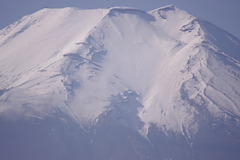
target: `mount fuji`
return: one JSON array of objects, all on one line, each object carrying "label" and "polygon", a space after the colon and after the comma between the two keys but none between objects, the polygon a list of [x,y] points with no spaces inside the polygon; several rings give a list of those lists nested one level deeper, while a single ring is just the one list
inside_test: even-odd
[{"label": "mount fuji", "polygon": [[7,160],[24,160],[28,159],[43,160],[123,160],[214,160],[239,160],[240,154],[240,40],[234,36],[206,21],[171,5],[147,12],[132,8],[118,7],[86,10],[75,8],[52,9],[46,8],[23,18],[0,31],[0,158]]}]

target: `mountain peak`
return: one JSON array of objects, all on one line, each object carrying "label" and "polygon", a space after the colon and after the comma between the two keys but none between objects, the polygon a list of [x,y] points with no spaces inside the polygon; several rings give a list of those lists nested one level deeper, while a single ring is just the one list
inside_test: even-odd
[{"label": "mountain peak", "polygon": [[156,12],[161,11],[166,12],[170,11],[174,11],[178,9],[178,8],[173,5],[168,5],[166,6],[157,8],[149,12],[155,12],[158,11]]},{"label": "mountain peak", "polygon": [[[104,141],[108,135],[112,136],[111,143],[115,143],[114,139],[117,133],[128,145],[134,147],[130,151],[139,156],[142,150],[146,158],[150,155],[159,155],[151,159],[172,159],[175,151],[180,155],[185,155],[184,159],[196,159],[194,154],[189,155],[195,148],[191,146],[202,145],[201,136],[217,138],[220,145],[223,136],[239,135],[240,109],[239,99],[240,95],[239,41],[220,29],[204,21],[200,21],[186,12],[171,5],[147,12],[136,9],[121,7],[85,10],[72,8],[56,9],[46,9],[25,17],[12,25],[0,31],[0,124],[1,117],[14,118],[19,114],[19,120],[24,119],[28,122],[39,122],[48,124],[49,121],[57,122],[56,117],[73,126],[89,139],[79,144],[86,144],[90,148],[99,142]],[[126,135],[133,137],[136,141],[140,140],[149,150],[144,152],[137,142],[126,140]],[[174,148],[174,152],[166,152],[162,150],[170,142],[181,146]],[[177,151],[183,145],[189,147],[191,152],[185,151]],[[67,137],[72,134],[68,129],[59,135],[66,133]],[[117,150],[124,147],[109,145]],[[54,136],[55,132],[50,125],[51,132]],[[57,127],[67,126],[58,123]],[[166,143],[159,143],[166,138]],[[124,158],[126,159],[140,159],[138,158]],[[215,136],[216,131],[220,136]],[[96,152],[100,151],[95,148]],[[220,128],[224,128],[221,132]]]},{"label": "mountain peak", "polygon": [[168,6],[161,7],[156,10],[164,10],[165,11],[174,10],[178,9],[173,5],[166,5]]}]

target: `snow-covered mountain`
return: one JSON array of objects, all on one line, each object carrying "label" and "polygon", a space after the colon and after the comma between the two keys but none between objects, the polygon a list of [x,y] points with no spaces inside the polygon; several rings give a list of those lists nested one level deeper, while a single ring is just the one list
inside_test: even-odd
[{"label": "snow-covered mountain", "polygon": [[46,8],[27,16],[0,31],[0,156],[5,159],[43,159],[47,160],[74,159],[103,160],[107,159],[116,160],[128,159],[132,160],[187,159],[240,159],[240,135],[240,40],[212,24],[190,14],[173,6],[168,6],[145,12],[137,9],[118,7],[103,9],[84,10],[75,8],[51,9]]}]

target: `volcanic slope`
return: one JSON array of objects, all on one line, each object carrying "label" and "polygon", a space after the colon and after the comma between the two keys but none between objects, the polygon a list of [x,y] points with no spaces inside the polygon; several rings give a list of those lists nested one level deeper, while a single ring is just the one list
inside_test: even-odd
[{"label": "volcanic slope", "polygon": [[[173,6],[167,6],[148,12],[131,8],[117,7],[104,9],[84,10],[74,8],[52,9],[46,8],[25,17],[0,31],[0,109],[1,123],[5,131],[2,135],[2,140],[11,125],[28,126],[34,127],[34,123],[39,124],[42,132],[49,138],[58,136],[60,140],[51,144],[59,147],[58,143],[72,145],[70,142],[65,142],[70,133],[74,133],[77,140],[71,140],[80,152],[65,149],[64,144],[61,149],[55,151],[63,157],[73,152],[73,155],[81,153],[85,159],[97,159],[97,157],[115,159],[193,159],[205,159],[209,158],[228,159],[238,159],[240,156],[236,149],[240,147],[239,139],[240,109],[240,41],[232,35],[204,20],[193,16],[188,13]],[[54,126],[58,126],[55,133],[52,129],[50,135],[44,132]],[[44,159],[56,159],[60,157],[44,157]],[[129,135],[133,140],[129,141],[125,135]],[[8,156],[7,151],[2,151],[3,155]],[[100,152],[99,148],[101,145],[105,146]],[[116,141],[116,135],[122,142]],[[113,151],[108,147],[113,144]],[[9,144],[6,139],[3,144]],[[40,154],[37,149],[33,151]],[[81,140],[82,136],[87,140]],[[206,146],[212,149],[206,150]],[[87,147],[88,151],[84,152]]]}]

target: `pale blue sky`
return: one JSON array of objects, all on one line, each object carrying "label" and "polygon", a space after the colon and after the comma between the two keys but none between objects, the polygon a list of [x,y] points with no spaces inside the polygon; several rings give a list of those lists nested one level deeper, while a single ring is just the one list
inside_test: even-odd
[{"label": "pale blue sky", "polygon": [[240,0],[0,0],[0,29],[1,29],[19,19],[23,16],[38,11],[44,7],[55,8],[69,7],[88,8],[99,8],[115,6],[125,6],[137,8],[147,11],[167,5],[172,4],[179,8],[186,10],[194,15],[205,19],[225,30],[240,38]]}]

